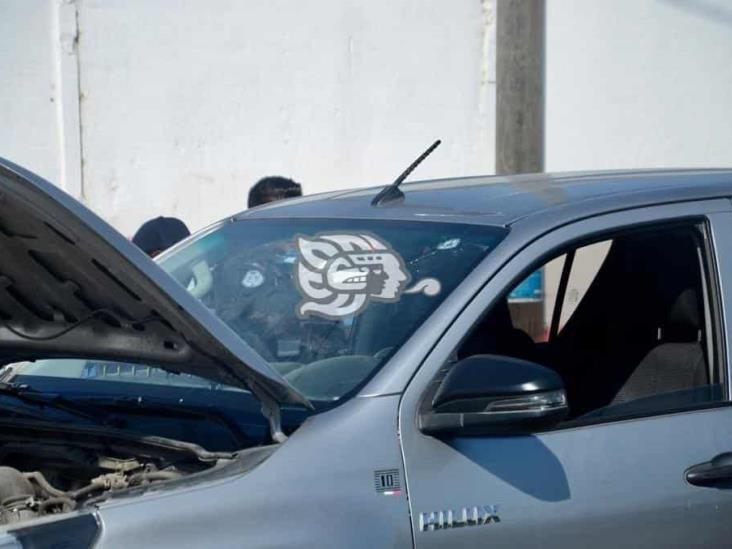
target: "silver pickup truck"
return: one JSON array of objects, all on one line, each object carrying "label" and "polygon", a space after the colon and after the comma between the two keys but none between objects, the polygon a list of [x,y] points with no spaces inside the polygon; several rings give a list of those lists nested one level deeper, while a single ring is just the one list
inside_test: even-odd
[{"label": "silver pickup truck", "polygon": [[723,547],[732,544],[732,415],[729,366],[732,302],[732,170],[618,172],[449,179],[312,196],[260,207],[224,220],[192,236],[153,262],[94,214],[50,184],[10,162],[0,160],[0,357],[4,366],[0,395],[0,547],[417,547]]}]

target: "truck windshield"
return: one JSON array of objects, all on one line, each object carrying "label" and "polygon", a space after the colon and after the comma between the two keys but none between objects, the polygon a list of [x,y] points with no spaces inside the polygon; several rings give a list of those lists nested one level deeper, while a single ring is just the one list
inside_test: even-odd
[{"label": "truck windshield", "polygon": [[315,401],[334,401],[353,393],[376,372],[473,268],[495,247],[507,232],[504,228],[447,223],[367,220],[303,219],[281,220],[231,219],[180,245],[160,258],[160,266],[206,305],[302,393]]}]

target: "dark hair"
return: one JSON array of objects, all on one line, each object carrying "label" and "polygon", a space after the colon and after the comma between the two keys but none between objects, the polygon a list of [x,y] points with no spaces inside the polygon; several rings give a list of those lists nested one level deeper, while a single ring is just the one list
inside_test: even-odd
[{"label": "dark hair", "polygon": [[150,220],[144,223],[133,236],[132,241],[147,254],[154,257],[154,256],[189,236],[190,232],[184,222],[179,219],[172,217],[163,217],[161,216]]},{"label": "dark hair", "polygon": [[289,178],[278,176],[269,176],[261,179],[250,189],[248,197],[248,207],[251,208],[263,204],[287,198],[302,196],[302,192],[301,185]]}]

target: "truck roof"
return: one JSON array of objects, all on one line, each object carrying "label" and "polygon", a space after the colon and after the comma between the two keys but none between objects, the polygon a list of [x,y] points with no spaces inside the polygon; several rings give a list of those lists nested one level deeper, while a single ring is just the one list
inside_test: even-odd
[{"label": "truck roof", "polygon": [[508,226],[524,218],[573,212],[572,218],[580,211],[608,211],[661,203],[732,196],[732,169],[675,169],[671,170],[639,170],[528,174],[524,175],[462,177],[405,183],[400,186],[405,198],[373,206],[370,202],[383,186],[313,195],[272,203],[240,213],[238,217],[255,218],[286,218],[307,217],[415,220]]}]

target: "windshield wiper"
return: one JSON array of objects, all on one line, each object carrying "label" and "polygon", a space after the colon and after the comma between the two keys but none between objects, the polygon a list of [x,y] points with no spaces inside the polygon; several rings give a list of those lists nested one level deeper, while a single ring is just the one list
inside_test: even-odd
[{"label": "windshield wiper", "polygon": [[[179,416],[186,415],[205,419],[223,426],[234,437],[235,441],[243,447],[251,445],[252,441],[251,437],[246,434],[237,423],[230,418],[227,414],[212,406],[204,406],[193,404],[184,404],[181,399],[178,404],[172,404],[167,400],[153,399],[149,397],[111,396],[88,396],[81,397],[84,401],[82,405],[91,407],[118,408],[122,411],[131,411],[138,410],[147,414],[153,414],[158,413]],[[86,404],[92,402],[96,404]]]},{"label": "windshield wiper", "polygon": [[[251,444],[252,440],[235,421],[219,410],[213,407],[203,407],[196,405],[174,405],[164,401],[157,401],[140,397],[89,396],[72,399],[56,393],[47,393],[34,390],[29,385],[0,382],[0,395],[13,397],[24,403],[42,407],[46,406],[90,421],[96,424],[122,429],[126,427],[128,423],[122,415],[109,412],[106,408],[118,408],[122,411],[139,410],[148,414],[163,413],[179,416],[185,415],[203,418],[221,425],[231,433],[237,444],[245,447]],[[0,402],[0,410],[4,409],[36,419],[49,420],[43,412],[8,405]]]},{"label": "windshield wiper", "polygon": [[[0,395],[13,397],[22,402],[42,407],[47,407],[62,411],[71,415],[85,419],[97,424],[113,426],[119,426],[119,419],[99,408],[74,401],[56,393],[46,393],[37,391],[25,384],[17,384],[5,382],[0,382]],[[27,413],[19,409],[17,411],[33,417],[47,419],[43,413]],[[13,408],[7,406],[3,408]]]}]

